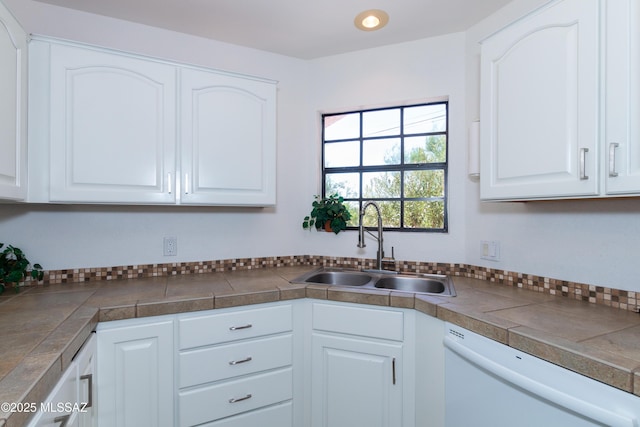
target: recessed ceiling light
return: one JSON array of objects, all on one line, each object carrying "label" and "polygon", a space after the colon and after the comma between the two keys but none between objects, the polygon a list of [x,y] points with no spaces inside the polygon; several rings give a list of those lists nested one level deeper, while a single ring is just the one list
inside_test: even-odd
[{"label": "recessed ceiling light", "polygon": [[362,12],[355,17],[354,23],[357,28],[364,31],[372,31],[377,30],[383,27],[388,23],[389,17],[387,13],[381,10],[373,9]]}]

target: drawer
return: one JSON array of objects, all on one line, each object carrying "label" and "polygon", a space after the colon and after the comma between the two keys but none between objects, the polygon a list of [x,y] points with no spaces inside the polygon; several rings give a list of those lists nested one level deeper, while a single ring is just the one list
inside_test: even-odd
[{"label": "drawer", "polygon": [[180,392],[178,397],[179,411],[179,425],[183,427],[196,425],[207,422],[212,421],[249,411],[292,399],[292,368],[254,375],[237,380]]},{"label": "drawer", "polygon": [[[42,404],[38,403],[36,416],[29,422],[28,427],[35,427],[56,426],[63,421],[73,423],[78,414],[70,410],[73,409],[64,405],[72,405],[78,402],[77,397],[77,386],[75,381],[77,374],[77,364],[71,364],[69,368],[65,371],[53,390]],[[50,410],[42,410],[43,405],[47,408]],[[65,409],[70,409],[67,411],[61,411]],[[55,420],[61,418],[63,419],[58,421]],[[61,409],[57,405],[62,405]]]},{"label": "drawer", "polygon": [[293,427],[292,417],[293,413],[292,408],[292,404],[290,401],[283,404],[269,407],[246,413],[203,425],[202,427],[241,427],[254,426],[277,427]]},{"label": "drawer", "polygon": [[313,303],[313,329],[318,330],[398,341],[403,341],[404,324],[403,323],[404,317],[403,312],[380,309],[374,309],[336,305],[321,303]]},{"label": "drawer", "polygon": [[179,349],[184,349],[204,346],[284,332],[292,331],[292,309],[291,305],[278,306],[263,308],[242,310],[233,312],[192,317],[184,317],[179,319]]},{"label": "drawer", "polygon": [[292,361],[292,336],[288,334],[283,336],[261,338],[183,352],[179,356],[179,387],[183,388],[230,378],[291,365]]}]

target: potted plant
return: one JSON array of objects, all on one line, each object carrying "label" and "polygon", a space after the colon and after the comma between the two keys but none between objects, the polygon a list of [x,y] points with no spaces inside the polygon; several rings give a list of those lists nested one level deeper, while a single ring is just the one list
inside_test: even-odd
[{"label": "potted plant", "polygon": [[25,278],[30,277],[35,280],[42,280],[44,273],[40,264],[31,264],[24,254],[22,250],[13,246],[0,243],[0,249],[3,249],[0,253],[0,293],[2,293],[8,285],[13,285],[16,292],[18,292],[20,284]]},{"label": "potted plant", "polygon": [[326,198],[316,195],[312,205],[312,210],[309,216],[305,216],[302,226],[305,229],[314,227],[319,230],[324,228],[327,231],[332,231],[336,234],[347,228],[347,222],[351,219],[351,215],[347,207],[344,203],[344,198],[336,194]]}]

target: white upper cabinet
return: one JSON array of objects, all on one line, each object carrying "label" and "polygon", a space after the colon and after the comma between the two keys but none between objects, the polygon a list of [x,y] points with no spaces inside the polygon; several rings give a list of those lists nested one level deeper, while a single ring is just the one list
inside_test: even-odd
[{"label": "white upper cabinet", "polygon": [[605,79],[605,138],[602,148],[602,155],[606,162],[604,169],[606,179],[605,186],[607,195],[640,193],[640,2],[633,0],[606,1],[605,13],[607,18],[605,37],[606,60]]},{"label": "white upper cabinet", "polygon": [[496,33],[481,43],[481,199],[521,199],[556,198],[597,195],[599,190],[598,136],[599,56],[599,2],[595,0],[565,0],[553,2]]},{"label": "white upper cabinet", "polygon": [[181,135],[182,149],[181,158],[183,185],[181,196],[182,203],[188,204],[259,205],[275,205],[276,150],[275,107],[275,85],[255,80],[185,68],[181,73]]},{"label": "white upper cabinet", "polygon": [[24,200],[26,195],[27,181],[27,92],[27,36],[19,24],[0,1],[0,77],[0,142],[0,199],[15,200]]},{"label": "white upper cabinet", "polygon": [[50,44],[50,136],[50,201],[171,203],[175,201],[175,192],[171,191],[171,178],[175,168],[175,117],[176,113],[175,92],[175,68],[167,65],[124,56],[69,46]]},{"label": "white upper cabinet", "polygon": [[275,86],[273,82],[161,61],[129,54],[46,39],[32,41],[30,53],[35,69],[31,73],[30,143],[34,153],[30,174],[29,201],[77,203],[243,205],[262,206],[275,204]]}]

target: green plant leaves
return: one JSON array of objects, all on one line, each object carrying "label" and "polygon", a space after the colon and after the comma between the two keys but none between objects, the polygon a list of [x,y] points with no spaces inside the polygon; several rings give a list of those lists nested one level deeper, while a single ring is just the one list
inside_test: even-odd
[{"label": "green plant leaves", "polygon": [[17,293],[19,289],[19,283],[23,281],[25,278],[30,277],[34,280],[42,280],[44,273],[41,265],[36,263],[32,266],[21,249],[0,243],[0,249],[4,248],[0,253],[0,293],[2,293],[8,284],[13,284]]},{"label": "green plant leaves", "polygon": [[302,225],[304,229],[310,229],[314,227],[318,230],[322,229],[328,221],[332,230],[336,235],[347,227],[347,222],[351,219],[351,215],[344,203],[344,198],[335,193],[326,198],[316,195],[315,199],[312,203],[312,210],[309,216],[305,217]]}]

